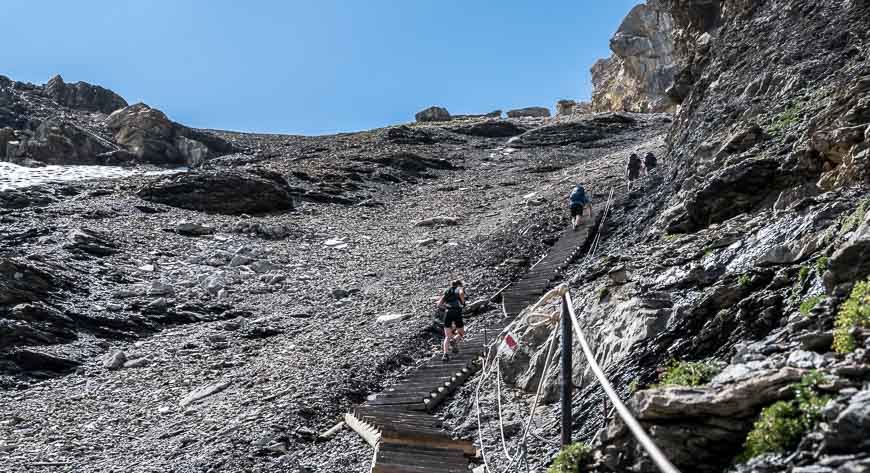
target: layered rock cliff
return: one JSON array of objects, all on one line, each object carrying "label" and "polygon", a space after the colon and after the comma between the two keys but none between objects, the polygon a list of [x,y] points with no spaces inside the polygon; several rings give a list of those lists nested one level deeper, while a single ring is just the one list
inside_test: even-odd
[{"label": "layered rock cliff", "polygon": [[[870,346],[867,328],[870,224],[868,167],[870,120],[870,3],[864,0],[768,1],[720,0],[670,0],[656,3],[670,19],[675,81],[666,94],[679,105],[667,139],[663,173],[646,180],[641,189],[620,199],[602,232],[602,256],[579,263],[565,278],[575,296],[575,309],[599,361],[630,407],[672,461],[684,471],[851,472],[870,469],[865,431],[870,423]],[[589,460],[593,471],[658,471],[610,409],[576,346],[572,380],[579,392],[574,400],[575,438],[594,444]],[[522,340],[520,354],[499,360],[508,380],[531,392],[543,378],[545,399],[554,400],[559,381],[555,358],[544,374],[547,341],[557,334],[521,321],[511,328]],[[545,441],[531,440],[526,447],[549,459],[558,450]],[[544,440],[558,437],[556,426],[542,422],[535,432]],[[673,381],[674,366],[695,374]]]},{"label": "layered rock cliff", "polygon": [[591,68],[593,86],[592,105],[595,111],[666,112],[675,109],[675,104],[665,91],[672,84],[676,71],[673,35],[673,19],[660,0],[651,0],[646,3],[634,7],[626,17],[610,40],[611,58],[598,60]]}]

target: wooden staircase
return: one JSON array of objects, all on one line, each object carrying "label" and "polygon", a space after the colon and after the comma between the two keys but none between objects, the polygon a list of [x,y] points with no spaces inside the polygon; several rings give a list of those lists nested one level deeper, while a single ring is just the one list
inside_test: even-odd
[{"label": "wooden staircase", "polygon": [[347,425],[360,434],[375,450],[372,473],[434,473],[467,472],[470,459],[477,457],[477,450],[471,440],[453,439],[436,416],[431,414],[442,401],[479,370],[486,343],[491,342],[525,307],[537,301],[564,268],[574,260],[594,237],[601,208],[597,206],[576,231],[568,229],[545,257],[530,269],[526,275],[502,292],[506,317],[486,327],[490,340],[485,340],[484,328],[473,325],[461,346],[461,353],[452,355],[449,361],[443,362],[440,354],[433,356],[414,371],[380,393],[369,396],[368,400],[344,416]]}]

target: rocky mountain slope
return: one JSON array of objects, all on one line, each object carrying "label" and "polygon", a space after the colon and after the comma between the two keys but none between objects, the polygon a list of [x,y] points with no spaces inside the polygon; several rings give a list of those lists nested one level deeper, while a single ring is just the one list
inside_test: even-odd
[{"label": "rocky mountain slope", "polygon": [[[432,330],[432,302],[446,282],[458,276],[467,281],[471,296],[484,302],[546,252],[567,224],[562,199],[577,177],[572,168],[662,137],[670,120],[666,117],[600,115],[568,119],[475,117],[323,137],[243,134],[219,131],[194,131],[206,142],[224,143],[236,152],[209,157],[193,171],[173,175],[55,184],[2,192],[0,240],[0,461],[4,471],[29,471],[49,465],[57,471],[364,471],[371,456],[364,443],[346,430],[329,442],[318,442],[317,435],[335,424],[342,413],[437,349],[438,337]],[[77,128],[114,140],[111,123],[163,123],[154,110],[137,104],[108,115],[69,108],[15,84],[16,116],[29,123],[58,110]],[[472,328],[500,315],[498,311],[485,310],[469,319]],[[589,168],[600,179],[619,180],[618,168]],[[398,315],[399,322],[386,325],[377,317]],[[165,157],[173,152],[165,146],[151,150]]]},{"label": "rocky mountain slope", "polygon": [[[658,76],[635,76],[613,101],[619,109],[653,110],[664,85],[677,107],[674,115],[609,114],[506,118],[438,115],[442,120],[325,137],[244,134],[182,127],[144,104],[108,111],[121,103],[84,85],[43,87],[0,81],[0,128],[6,127],[6,159],[37,160],[45,155],[113,163],[105,153],[127,153],[124,162],[198,165],[191,173],[82,182],[0,192],[0,467],[8,471],[276,471],[366,471],[372,451],[350,431],[319,440],[345,410],[438,349],[431,317],[432,302],[446,281],[460,276],[484,309],[469,317],[470,331],[501,315],[483,302],[533,264],[566,229],[565,195],[579,181],[601,202],[614,189],[615,206],[602,227],[598,255],[574,263],[565,274],[583,328],[608,376],[664,452],[683,471],[858,472],[870,469],[870,412],[868,147],[870,128],[870,5],[864,0],[662,0],[632,11],[621,29],[619,50],[658,45],[618,59],[619,70],[649,72],[665,49],[673,55],[673,85]],[[496,469],[509,465],[500,436],[514,456],[539,383],[544,388],[523,453],[533,469],[543,470],[558,452],[558,346],[546,371],[548,343],[557,331],[521,319],[510,328],[522,342],[516,354],[499,356],[501,395],[494,380],[481,385],[480,437],[473,379],[438,413],[457,436],[478,439]],[[592,472],[656,471],[613,413],[575,345],[574,438],[590,445],[582,461]],[[661,167],[628,193],[622,179],[625,155],[633,151],[657,153]]]}]

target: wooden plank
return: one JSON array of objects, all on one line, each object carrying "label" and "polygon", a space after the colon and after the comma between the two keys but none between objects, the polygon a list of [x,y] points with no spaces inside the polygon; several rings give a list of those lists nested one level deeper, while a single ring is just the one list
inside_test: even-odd
[{"label": "wooden plank", "polygon": [[455,440],[443,435],[439,437],[435,436],[422,435],[413,438],[400,436],[388,428],[384,428],[381,432],[381,438],[382,442],[394,444],[400,444],[408,446],[417,446],[429,448],[452,449],[459,450],[468,457],[476,457],[477,451],[472,442],[468,440]]}]

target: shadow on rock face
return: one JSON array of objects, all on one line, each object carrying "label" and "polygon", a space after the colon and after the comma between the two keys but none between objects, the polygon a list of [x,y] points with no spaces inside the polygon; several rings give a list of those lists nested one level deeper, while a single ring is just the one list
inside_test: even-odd
[{"label": "shadow on rock face", "polygon": [[149,201],[186,209],[223,214],[258,214],[276,211],[291,210],[293,206],[289,187],[282,175],[271,171],[251,169],[247,170],[204,171],[181,174],[155,180],[138,191],[138,196]]}]

